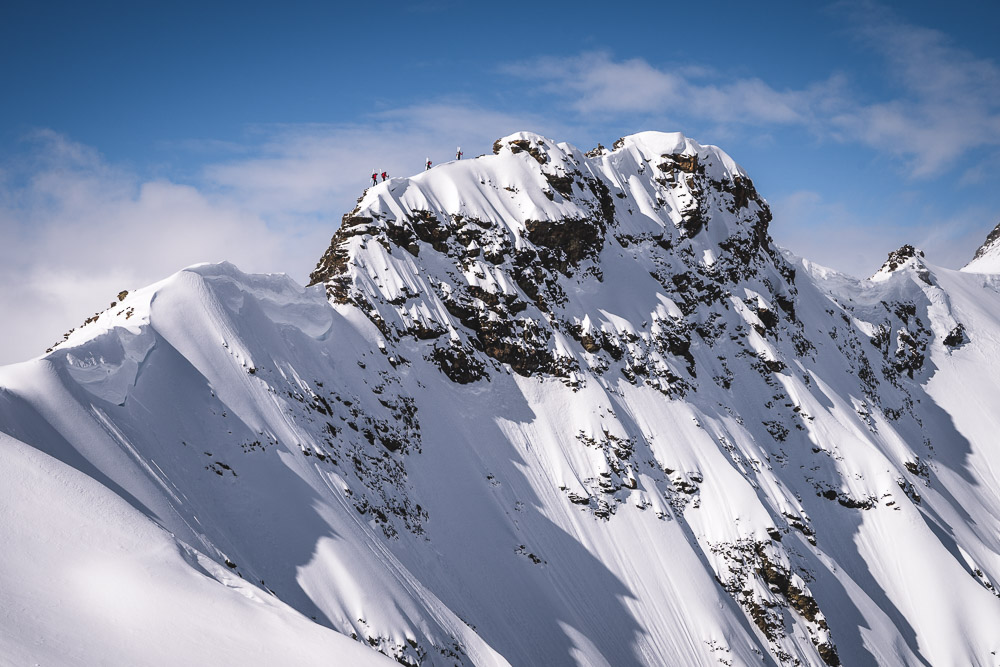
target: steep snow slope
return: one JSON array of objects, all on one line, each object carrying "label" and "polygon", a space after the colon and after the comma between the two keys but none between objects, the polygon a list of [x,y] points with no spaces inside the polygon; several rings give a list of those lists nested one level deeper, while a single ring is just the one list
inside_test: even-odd
[{"label": "steep snow slope", "polygon": [[966,271],[981,273],[1000,273],[1000,223],[991,232],[985,241],[976,252],[972,261],[962,269]]},{"label": "steep snow slope", "polygon": [[3,597],[0,651],[4,665],[177,664],[393,664],[345,637],[320,627],[204,555],[179,542],[113,492],[82,473],[10,437],[0,433],[0,508],[0,531],[4,546],[0,580]]},{"label": "steep snow slope", "polygon": [[[724,152],[674,134],[642,133],[587,153],[525,132],[498,140],[493,154],[370,187],[338,231],[306,289],[281,276],[249,276],[226,264],[197,266],[127,296],[41,359],[0,370],[0,429],[78,471],[172,533],[186,559],[284,614],[285,604],[316,620],[317,638],[339,631],[407,664],[1000,664],[1000,602],[994,584],[1000,576],[997,349],[1000,338],[1000,278],[929,267],[915,248],[900,248],[872,280],[859,281],[780,253],[766,235],[770,213],[745,173]],[[40,497],[26,487],[14,507],[33,507]],[[161,577],[181,576],[172,564]]]}]

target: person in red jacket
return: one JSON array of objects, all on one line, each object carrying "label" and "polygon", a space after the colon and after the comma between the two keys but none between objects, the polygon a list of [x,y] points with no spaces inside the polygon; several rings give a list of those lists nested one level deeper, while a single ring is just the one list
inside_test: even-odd
[{"label": "person in red jacket", "polygon": [[377,185],[378,182],[377,179],[378,174],[377,171],[373,171],[373,174],[371,175],[372,181],[372,186]]},{"label": "person in red jacket", "polygon": [[425,164],[425,170],[429,170],[431,168],[432,164],[431,160],[428,157]]},{"label": "person in red jacket", "polygon": [[381,178],[383,182],[387,179],[387,173],[386,171],[382,171],[381,174]]}]

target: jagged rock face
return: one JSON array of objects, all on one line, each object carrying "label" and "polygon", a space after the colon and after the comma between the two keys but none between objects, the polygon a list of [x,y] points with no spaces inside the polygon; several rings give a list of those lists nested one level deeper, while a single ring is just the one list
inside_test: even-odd
[{"label": "jagged rock face", "polygon": [[280,276],[249,276],[228,265],[194,266],[159,285],[125,294],[29,368],[0,369],[0,428],[104,482],[216,566],[213,577],[280,600],[321,624],[408,665],[599,664],[908,664],[988,661],[1000,623],[997,459],[1000,279],[937,269],[904,246],[872,280],[858,281],[781,253],[767,236],[770,213],[747,175],[723,152],[674,134],[642,133],[587,152],[522,132],[496,141],[494,155],[447,164],[368,189],[337,231],[305,290]]},{"label": "jagged rock face", "polygon": [[923,259],[924,255],[923,251],[907,244],[894,251],[890,252],[882,267],[869,279],[875,281],[882,281],[887,279],[893,274],[905,266],[913,269],[916,276],[928,285],[933,286],[931,275]]},{"label": "jagged rock face", "polygon": [[924,252],[915,248],[911,245],[907,244],[902,246],[895,251],[891,252],[880,270],[888,273],[896,270],[907,261],[915,257],[924,258]]},{"label": "jagged rock face", "polygon": [[[429,359],[452,381],[464,384],[491,381],[507,372],[557,380],[573,391],[623,382],[697,404],[704,414],[735,418],[769,454],[752,453],[733,443],[739,436],[717,431],[716,440],[749,475],[785,467],[802,444],[816,457],[800,481],[820,500],[856,512],[922,501],[917,487],[926,481],[926,458],[934,456],[931,440],[923,434],[883,481],[860,482],[866,476],[842,453],[842,443],[816,435],[814,408],[802,401],[824,368],[841,368],[855,398],[850,408],[863,429],[875,438],[880,429],[920,432],[921,382],[931,375],[926,362],[933,344],[953,350],[968,340],[962,324],[949,314],[933,314],[938,291],[918,249],[906,245],[893,253],[875,279],[888,282],[884,297],[831,298],[830,307],[816,310],[817,289],[810,277],[803,300],[794,268],[767,236],[771,213],[750,179],[726,154],[675,135],[643,133],[588,152],[525,132],[496,141],[493,156],[438,167],[436,171],[370,188],[347,217],[311,280],[325,285],[331,301],[358,306],[393,345]],[[839,664],[837,640],[809,589],[813,571],[780,541],[789,531],[815,546],[818,537],[798,494],[790,507],[773,514],[767,537],[699,538],[715,564],[715,575],[766,637],[771,654],[784,664],[808,659],[810,652],[828,666]],[[699,508],[703,475],[658,457],[653,438],[628,434],[628,428],[576,437],[600,461],[576,488],[560,486],[568,501],[610,521],[643,478],[680,514]],[[798,632],[812,643],[808,651],[792,637]],[[899,287],[913,277],[922,283],[919,289]]]},{"label": "jagged rock face", "polygon": [[[507,364],[518,374],[546,373],[575,383],[582,368],[602,375],[613,368],[669,394],[683,394],[697,371],[689,351],[695,330],[733,317],[728,303],[733,285],[750,280],[760,298],[751,301],[755,327],[776,329],[780,325],[795,327],[790,305],[795,298],[794,271],[774,248],[766,231],[771,213],[744,172],[723,152],[674,135],[648,133],[620,140],[613,151],[587,154],[537,135],[522,133],[496,141],[493,156],[447,165],[412,179],[398,179],[370,189],[344,221],[312,276],[312,283],[324,283],[332,300],[357,305],[393,340],[408,337],[436,341],[428,354],[453,376],[458,355],[465,360],[464,382],[480,379],[479,366]],[[605,270],[612,266],[642,295],[649,321],[646,332],[620,326],[606,316],[602,305],[575,296],[601,293]],[[471,189],[456,194],[457,182],[471,183]],[[757,305],[765,301],[785,309]]]}]

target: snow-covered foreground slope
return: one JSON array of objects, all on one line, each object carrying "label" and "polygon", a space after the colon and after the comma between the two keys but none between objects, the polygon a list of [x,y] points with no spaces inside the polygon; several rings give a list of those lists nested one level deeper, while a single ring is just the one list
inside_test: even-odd
[{"label": "snow-covered foreground slope", "polygon": [[195,266],[126,296],[41,359],[0,369],[3,529],[1,657],[94,664],[121,650],[127,662],[275,663],[272,652],[294,644],[284,663],[354,664],[385,654],[405,664],[962,664],[1000,665],[1000,441],[1000,277],[926,266],[917,250],[902,248],[871,281],[859,281],[781,254],[766,235],[770,213],[745,173],[724,153],[674,134],[642,133],[589,153],[524,132],[498,141],[494,154],[371,187],[346,217],[306,289],[281,276],[245,275],[229,264]]},{"label": "snow-covered foreground slope", "polygon": [[4,665],[93,665],[97,664],[164,665],[189,664],[393,664],[347,638],[323,628],[238,577],[223,566],[179,542],[119,496],[90,477],[10,437],[0,433],[0,527],[4,553],[0,573],[2,595],[0,651]]}]

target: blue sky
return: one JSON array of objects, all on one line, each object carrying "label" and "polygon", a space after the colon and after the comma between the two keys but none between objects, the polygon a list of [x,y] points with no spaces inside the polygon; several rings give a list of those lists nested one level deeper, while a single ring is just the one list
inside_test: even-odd
[{"label": "blue sky", "polygon": [[700,141],[720,145],[745,167],[776,213],[771,233],[778,243],[818,262],[862,276],[874,272],[887,252],[906,242],[922,246],[932,262],[955,269],[963,264],[1000,218],[1000,46],[995,34],[1000,8],[995,2],[681,3],[465,3],[432,0],[407,3],[135,3],[4,3],[0,15],[0,305],[12,323],[0,337],[0,363],[30,357],[124,289],[142,286],[193,262],[229,259],[250,271],[284,271],[303,282],[343,213],[352,207],[374,167],[398,176],[419,171],[425,157],[445,162],[461,144],[468,157],[489,151],[494,138],[527,128],[586,149],[644,129],[679,130]]}]

